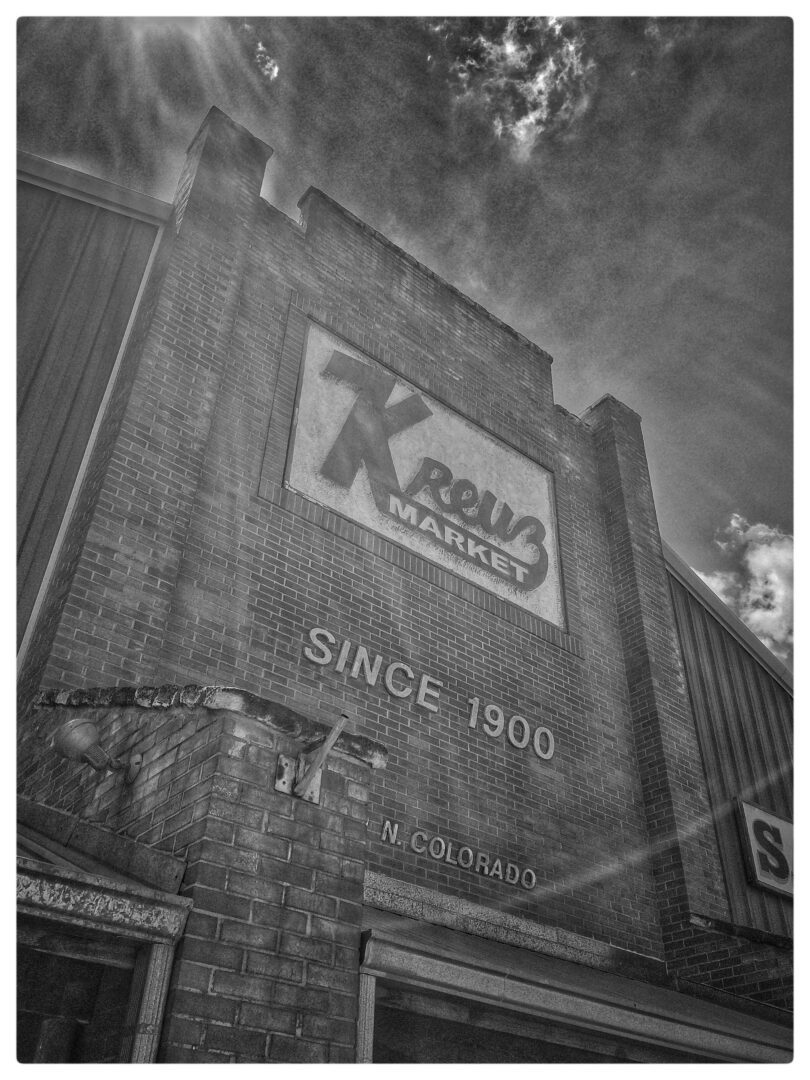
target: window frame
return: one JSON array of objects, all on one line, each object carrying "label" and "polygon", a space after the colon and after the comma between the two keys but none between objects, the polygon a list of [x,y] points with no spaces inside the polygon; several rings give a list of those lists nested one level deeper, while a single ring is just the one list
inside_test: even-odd
[{"label": "window frame", "polygon": [[57,866],[27,858],[19,858],[17,870],[17,915],[30,917],[62,929],[73,929],[107,938],[117,938],[137,949],[120,1060],[131,1063],[151,1063],[156,1061],[175,947],[183,931],[192,903],[190,899],[171,895],[128,880],[113,880],[63,866]]}]

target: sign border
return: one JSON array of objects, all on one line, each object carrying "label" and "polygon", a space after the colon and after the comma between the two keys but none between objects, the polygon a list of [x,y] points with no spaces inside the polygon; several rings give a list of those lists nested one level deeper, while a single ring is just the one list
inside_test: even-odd
[{"label": "sign border", "polygon": [[[770,881],[763,880],[759,875],[756,865],[753,848],[744,809],[745,805],[756,811],[776,818],[793,827],[794,823],[777,812],[766,808],[737,796],[734,801],[738,829],[746,874],[749,884],[792,900],[794,896],[794,889],[782,887]],[[791,865],[791,880],[794,876],[794,869]]]},{"label": "sign border", "polygon": [[[434,392],[426,389],[345,335],[340,333],[319,318],[299,309],[300,315],[305,321],[303,339],[298,358],[298,371],[295,396],[283,469],[283,487],[297,496],[383,541],[397,546],[412,557],[421,559],[441,572],[448,574],[461,583],[480,590],[521,614],[537,620],[563,635],[571,636],[563,563],[563,550],[560,540],[556,474],[550,465],[483,427]],[[310,494],[301,491],[290,482],[290,476],[297,432],[300,399],[303,390],[304,370],[310,331],[314,325],[336,340],[358,352],[365,358],[381,366],[399,381],[434,401],[487,438],[545,471],[549,481],[549,500],[554,510],[553,524],[546,535],[552,535],[556,547],[561,623],[554,622],[532,610],[502,596],[482,583],[468,578],[420,551],[416,551],[363,523],[321,502]]]}]

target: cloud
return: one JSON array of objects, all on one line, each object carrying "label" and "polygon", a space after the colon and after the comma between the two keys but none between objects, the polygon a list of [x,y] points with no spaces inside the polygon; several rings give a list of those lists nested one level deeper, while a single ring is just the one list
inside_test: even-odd
[{"label": "cloud", "polygon": [[474,20],[472,27],[448,20],[432,27],[441,36],[452,57],[450,67],[459,99],[484,108],[496,137],[509,141],[515,158],[519,161],[528,160],[539,136],[545,132],[563,133],[569,131],[579,117],[587,110],[590,98],[588,81],[595,64],[583,58],[584,38],[568,22],[551,17]]},{"label": "cloud", "polygon": [[793,537],[777,528],[760,523],[752,525],[741,515],[736,513],[731,516],[729,524],[714,541],[726,557],[734,562],[734,568],[706,574],[697,571],[700,577],[778,658],[785,662],[792,662],[793,640]]},{"label": "cloud", "polygon": [[259,41],[256,46],[255,59],[260,71],[269,81],[273,81],[279,75],[279,66],[276,60],[272,58],[263,43]]}]

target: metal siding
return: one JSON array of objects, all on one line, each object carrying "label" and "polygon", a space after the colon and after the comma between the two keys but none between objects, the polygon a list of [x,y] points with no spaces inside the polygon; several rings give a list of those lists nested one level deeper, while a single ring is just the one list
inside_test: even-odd
[{"label": "metal siding", "polygon": [[18,495],[18,642],[23,635],[108,381],[157,232],[157,225],[28,183],[18,184],[18,402],[17,425]]},{"label": "metal siding", "polygon": [[688,686],[704,761],[729,897],[732,922],[783,936],[792,936],[792,901],[751,885],[747,880],[734,803],[739,796],[792,821],[792,701],[789,694],[680,581],[669,575],[676,623],[680,638]]}]

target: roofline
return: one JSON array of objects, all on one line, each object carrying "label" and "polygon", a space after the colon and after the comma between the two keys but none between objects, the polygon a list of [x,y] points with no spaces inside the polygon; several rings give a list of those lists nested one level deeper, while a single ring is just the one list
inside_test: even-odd
[{"label": "roofline", "polygon": [[[171,204],[58,163],[20,150],[18,156],[18,178],[65,194],[160,225],[170,218],[173,209]],[[662,541],[665,561],[670,572],[738,641],[761,664],[792,694],[793,681],[791,672],[718,597],[695,572],[667,543]],[[300,208],[310,195],[316,195],[424,273],[454,293],[551,364],[552,358],[546,351],[473,300],[322,191],[310,186],[298,202]]]},{"label": "roofline", "polygon": [[793,696],[793,677],[790,669],[771,652],[699,576],[666,542],[662,541],[665,562],[670,573],[687,589],[738,642],[747,651]]},{"label": "roofline", "polygon": [[63,194],[161,226],[170,218],[172,210],[171,204],[134,190],[116,184],[93,175],[23,151],[18,151],[17,160],[18,179]]},{"label": "roofline", "polygon": [[461,299],[464,303],[489,320],[498,328],[516,339],[522,346],[527,347],[536,355],[550,365],[554,359],[547,351],[463,292],[377,230],[320,189],[311,185],[300,198],[297,205],[305,218],[304,204],[313,194],[344,216],[348,220],[395,253],[406,262],[413,266],[426,276]]}]

